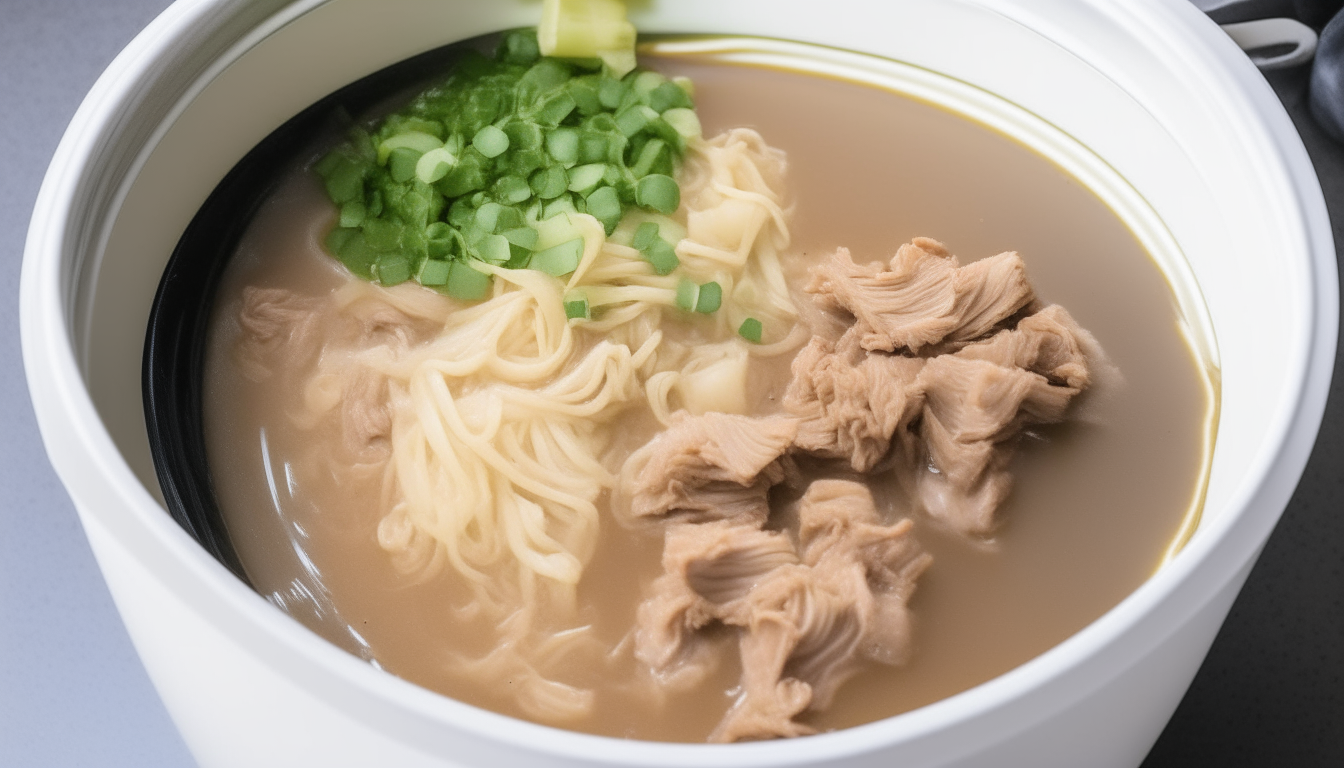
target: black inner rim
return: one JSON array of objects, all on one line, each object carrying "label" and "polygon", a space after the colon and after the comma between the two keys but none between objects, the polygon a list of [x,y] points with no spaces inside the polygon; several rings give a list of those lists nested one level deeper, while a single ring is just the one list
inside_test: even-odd
[{"label": "black inner rim", "polygon": [[365,115],[377,105],[410,86],[446,72],[466,50],[492,49],[497,34],[434,49],[376,72],[319,100],[270,134],[231,169],[195,215],[178,242],[164,270],[151,310],[143,355],[142,390],[150,448],[156,472],[170,515],[204,548],[244,582],[252,585],[231,540],[214,491],[205,445],[202,402],[205,350],[218,282],[255,215],[299,156],[322,134],[353,125],[352,115]]}]

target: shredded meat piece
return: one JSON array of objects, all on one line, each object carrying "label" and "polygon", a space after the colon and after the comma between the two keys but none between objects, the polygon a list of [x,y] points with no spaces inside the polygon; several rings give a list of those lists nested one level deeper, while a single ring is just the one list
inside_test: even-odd
[{"label": "shredded meat piece", "polygon": [[686,687],[699,681],[709,669],[708,649],[694,633],[712,620],[737,613],[745,596],[770,570],[799,561],[791,543],[784,535],[725,520],[702,524],[678,524],[667,528],[662,562],[664,573],[654,582],[650,596],[638,607],[634,654],[662,680],[673,687]]},{"label": "shredded meat piece", "polygon": [[357,351],[382,346],[402,350],[413,344],[426,320],[413,317],[388,303],[398,296],[388,291],[363,287],[355,298],[337,310],[321,297],[305,296],[284,288],[245,288],[238,320],[241,333],[234,352],[242,374],[257,382],[269,380],[277,370],[304,371],[300,400],[288,415],[299,429],[316,430],[330,417],[338,419],[340,447],[356,467],[365,464],[380,465],[390,454],[391,417],[386,377],[360,362]]},{"label": "shredded meat piece", "polygon": [[902,349],[917,353],[924,347],[938,343],[971,340],[984,335],[1032,301],[1034,294],[1027,277],[1025,266],[1017,252],[1006,252],[959,268],[957,259],[939,242],[926,238],[917,238],[901,247],[885,270],[880,264],[856,265],[847,249],[841,248],[812,271],[812,278],[806,289],[824,309],[847,311],[856,318],[854,328],[864,349],[892,352]]},{"label": "shredded meat piece", "polygon": [[318,318],[323,304],[319,299],[300,295],[286,289],[247,286],[242,291],[242,307],[237,318],[243,334],[235,351],[235,358],[244,376],[255,382],[265,381],[273,375],[273,362],[282,355],[288,364],[294,362],[294,355],[302,362],[312,359],[320,345],[314,343],[320,326]]},{"label": "shredded meat piece", "polygon": [[347,448],[367,458],[366,454],[386,455],[390,448],[386,441],[390,439],[392,428],[392,418],[388,402],[386,378],[365,370],[351,373],[345,383],[341,408],[342,430]]},{"label": "shredded meat piece", "polygon": [[[855,264],[843,248],[815,270],[808,289],[823,309],[848,311],[856,320],[834,349],[817,337],[795,359],[792,380],[784,398],[785,409],[800,419],[796,448],[823,457],[848,459],[855,471],[870,472],[889,451],[893,437],[899,436],[904,462],[897,470],[908,477],[918,500],[929,514],[963,533],[983,536],[994,528],[995,512],[1011,491],[1012,441],[1026,425],[1059,422],[1073,397],[1091,384],[1087,351],[1100,348],[1061,306],[1039,306],[1017,253],[1005,253],[961,267],[941,243],[919,237],[900,248],[887,267]],[[883,353],[894,351],[922,355],[917,360]]]},{"label": "shredded meat piece", "polygon": [[805,717],[830,705],[838,689],[866,663],[899,665],[909,657],[913,628],[908,604],[919,577],[933,562],[912,537],[910,519],[884,525],[866,485],[848,480],[818,480],[810,485],[799,504],[796,530],[766,531],[768,490],[793,472],[786,449],[847,462],[858,473],[894,465],[907,490],[928,515],[965,534],[986,536],[1013,483],[1008,470],[1016,438],[1025,426],[1061,421],[1072,400],[1091,383],[1090,361],[1100,359],[1099,346],[1062,307],[1038,304],[1018,254],[1008,252],[961,267],[939,242],[919,238],[899,250],[889,265],[856,266],[844,248],[815,270],[809,290],[820,310],[845,310],[855,321],[835,342],[819,334],[796,356],[782,404],[788,417],[754,418],[711,413],[700,416],[676,415],[670,428],[627,461],[621,482],[632,516],[667,519],[662,573],[637,611],[635,654],[664,686],[689,686],[704,680],[716,659],[703,630],[716,623],[736,630],[742,671],[740,695],[709,738],[722,742],[797,736],[814,732]]},{"label": "shredded meat piece", "polygon": [[679,520],[694,522],[719,519],[747,520],[759,527],[768,515],[767,491],[795,473],[792,462],[785,453],[797,434],[797,420],[781,417],[756,418],[712,412],[694,416],[682,412],[675,414],[669,428],[633,454],[623,467],[620,491],[628,506],[628,515],[634,519],[676,516]]},{"label": "shredded meat piece", "polygon": [[865,353],[858,345],[852,330],[836,346],[817,335],[795,358],[792,365],[792,378],[782,401],[787,412],[800,419],[795,445],[799,449],[821,457],[847,460],[856,472],[868,472],[888,453],[894,433],[905,430],[923,407],[923,394],[912,385],[924,363],[923,359],[876,353]]},{"label": "shredded meat piece", "polygon": [[963,353],[933,357],[921,372],[917,383],[926,395],[920,434],[928,451],[929,467],[917,473],[916,487],[920,502],[929,514],[968,534],[985,535],[993,529],[995,512],[1011,490],[1012,480],[1007,468],[1013,452],[1008,442],[1026,425],[1059,422],[1078,388],[1052,385],[1045,376],[1022,368],[1005,366]]},{"label": "shredded meat piece", "polygon": [[1088,388],[1091,380],[1086,356],[1083,350],[1088,336],[1061,305],[1050,305],[1021,320],[1015,329],[1002,331],[986,340],[967,345],[957,353],[959,357],[985,360],[1007,367],[1015,367],[1041,374],[1053,383],[1081,390]]},{"label": "shredded meat piece", "polygon": [[670,526],[667,532],[663,560],[664,571],[637,612],[636,656],[666,683],[683,685],[703,679],[709,664],[708,651],[697,631],[714,621],[738,628],[742,668],[742,694],[710,737],[717,742],[801,735],[814,730],[794,719],[810,710],[828,707],[838,687],[858,669],[864,658],[891,665],[905,660],[911,634],[906,605],[918,577],[931,561],[910,536],[910,520],[882,526],[867,487],[851,481],[825,480],[812,483],[800,504],[799,548],[784,534],[730,521]]}]

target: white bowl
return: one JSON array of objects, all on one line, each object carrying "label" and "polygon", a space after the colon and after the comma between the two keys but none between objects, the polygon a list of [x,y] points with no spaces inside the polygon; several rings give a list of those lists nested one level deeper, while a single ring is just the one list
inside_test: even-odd
[{"label": "white bowl", "polygon": [[1300,475],[1320,421],[1334,357],[1338,313],[1333,245],[1321,193],[1302,145],[1271,91],[1236,47],[1188,3],[1176,0],[667,0],[636,5],[635,20],[642,30],[764,35],[885,56],[933,73],[933,96],[995,124],[1064,163],[1101,192],[1148,242],[1183,293],[1191,327],[1221,368],[1221,408],[1203,519],[1187,545],[1125,601],[1059,646],[999,678],[921,709],[861,727],[795,741],[718,746],[649,744],[576,734],[521,722],[452,701],[377,670],[323,641],[252,592],[200,548],[165,512],[153,474],[141,403],[139,361],[157,279],[187,222],[227,170],[264,136],[316,99],[380,67],[455,40],[535,21],[537,5],[518,0],[180,0],[131,43],[93,88],[61,142],[38,199],[25,254],[21,291],[22,340],[29,385],[49,455],[72,497],[131,636],[188,745],[204,766],[692,765],[1137,766],[1189,683]]}]

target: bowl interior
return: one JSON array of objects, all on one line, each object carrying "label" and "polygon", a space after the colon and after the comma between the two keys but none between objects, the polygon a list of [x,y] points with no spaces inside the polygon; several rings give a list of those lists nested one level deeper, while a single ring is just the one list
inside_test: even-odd
[{"label": "bowl interior", "polygon": [[351,116],[363,115],[397,91],[445,70],[467,49],[491,50],[496,36],[490,35],[425,52],[369,75],[313,103],[271,133],[236,164],[212,192],[186,228],[164,270],[150,311],[143,358],[143,402],[150,450],[159,486],[169,513],[205,549],[244,582],[249,580],[227,531],[212,486],[206,454],[201,407],[206,341],[219,279],[259,207],[275,189],[296,158],[311,145],[314,136],[340,133],[354,124]]},{"label": "bowl interior", "polygon": [[[842,12],[818,17],[812,4],[793,0],[687,1],[639,6],[634,21],[645,31],[761,35],[874,54],[934,72],[1003,101],[1067,138],[1118,180],[1138,208],[1152,212],[1142,223],[1179,291],[1190,291],[1190,333],[1217,369],[1221,396],[1206,502],[1195,540],[1217,534],[1233,522],[1262,483],[1296,408],[1311,337],[1315,299],[1301,211],[1280,167],[1268,162],[1227,163],[1226,157],[1254,157],[1270,151],[1262,136],[1228,125],[1227,83],[1210,84],[1207,70],[1175,67],[1143,22],[1107,0],[990,3],[932,0],[891,3],[849,3],[865,24]],[[158,311],[151,308],[170,256],[210,197],[266,183],[238,164],[251,152],[279,152],[288,132],[329,118],[327,96],[368,74],[459,40],[531,23],[537,10],[531,1],[309,0],[255,5],[257,20],[216,37],[228,41],[185,82],[166,83],[127,118],[146,139],[125,144],[125,170],[99,198],[83,257],[67,266],[64,302],[70,340],[92,403],[127,473],[169,507],[209,509],[156,472],[146,419],[191,419],[181,406],[163,407],[142,400],[142,351],[151,318],[167,351],[161,382],[175,403],[192,402],[190,371],[200,363],[186,350],[202,331],[207,312],[160,294]],[[239,572],[215,521],[184,515],[180,520],[216,557]],[[186,283],[209,284],[221,263],[205,259],[181,272]],[[177,448],[186,464],[204,469],[201,455],[185,444]],[[162,516],[165,508],[146,504],[136,514]],[[166,431],[200,441],[178,425]],[[1129,29],[1114,24],[1116,17],[1135,22]]]}]

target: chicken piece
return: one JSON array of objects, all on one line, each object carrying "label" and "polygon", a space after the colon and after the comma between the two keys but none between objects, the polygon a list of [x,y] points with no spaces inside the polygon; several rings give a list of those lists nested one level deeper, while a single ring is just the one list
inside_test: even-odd
[{"label": "chicken piece", "polygon": [[894,434],[905,431],[922,410],[923,394],[913,386],[924,359],[877,353],[866,353],[857,345],[857,337],[850,331],[836,346],[817,336],[796,356],[792,365],[792,378],[783,398],[784,409],[799,420],[795,447],[817,456],[848,461],[856,472],[869,472],[888,454]]},{"label": "chicken piece", "polygon": [[932,358],[920,373],[918,384],[926,397],[920,431],[928,456],[927,468],[916,470],[916,495],[927,513],[961,532],[981,536],[989,534],[995,525],[995,512],[1011,491],[1012,479],[1007,469],[1012,457],[1011,441],[1025,425],[1060,422],[1071,399],[1079,393],[1078,388],[1052,385],[1042,374],[957,353]]},{"label": "chicken piece", "polygon": [[812,270],[812,279],[806,287],[823,309],[842,310],[856,317],[854,328],[864,349],[891,352],[904,349],[916,354],[927,346],[975,339],[988,333],[1032,301],[1034,294],[1020,256],[1014,252],[1003,253],[962,267],[941,243],[927,238],[917,238],[900,247],[885,269],[881,264],[855,265],[848,250],[840,247],[830,258]]},{"label": "chicken piece", "polygon": [[673,516],[684,522],[730,519],[761,526],[768,515],[768,490],[796,472],[786,452],[797,434],[797,420],[784,417],[756,418],[711,412],[694,417],[684,413],[675,414],[670,427],[632,455],[621,469],[620,493],[625,503],[614,506],[633,520]]}]

